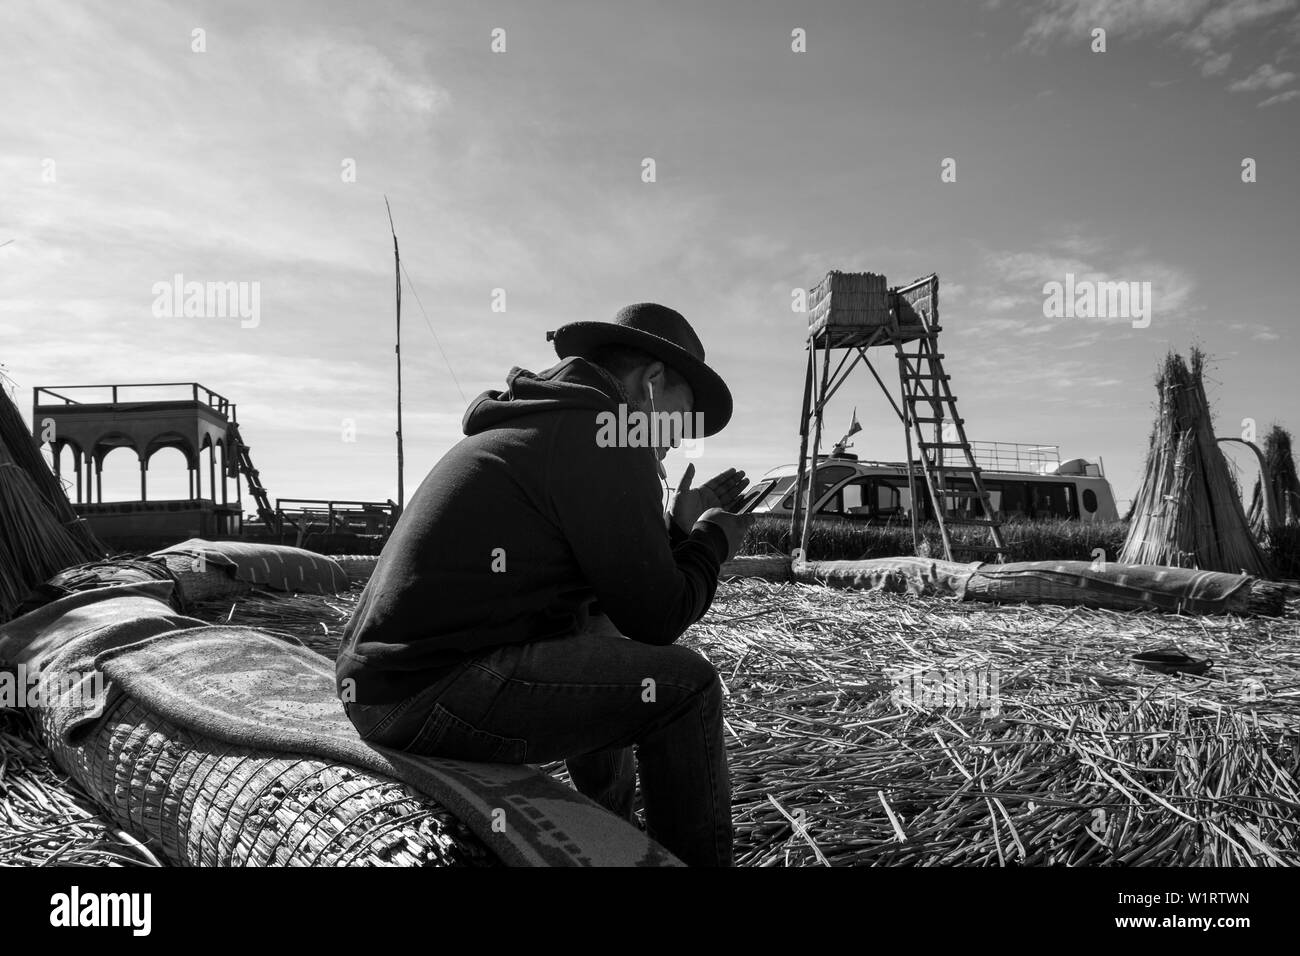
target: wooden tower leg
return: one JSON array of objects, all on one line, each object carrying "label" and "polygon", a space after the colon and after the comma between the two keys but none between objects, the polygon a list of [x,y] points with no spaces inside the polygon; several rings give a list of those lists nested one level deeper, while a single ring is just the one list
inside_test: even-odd
[{"label": "wooden tower leg", "polygon": [[[920,556],[919,515],[918,517],[919,502],[913,466],[912,419],[914,412],[910,397],[906,375],[906,364],[900,358],[899,362],[900,386],[900,401],[905,438],[907,482],[908,482],[911,531],[914,555]],[[902,350],[901,341],[896,338],[893,343],[896,353]]]},{"label": "wooden tower leg", "polygon": [[[823,364],[820,380],[815,383],[814,394],[815,401],[814,412],[815,417],[812,450],[809,471],[807,498],[804,510],[800,546],[805,560],[809,557],[808,546],[811,528],[811,516],[816,504],[818,460],[830,371],[829,367],[830,351],[828,338],[827,346],[822,348]],[[815,351],[813,361],[815,367]]]},{"label": "wooden tower leg", "polygon": [[807,460],[809,419],[811,414],[810,404],[814,371],[814,357],[813,338],[810,336],[807,348],[808,358],[807,362],[800,423],[800,448],[797,466],[795,492],[793,500],[794,504],[790,528],[789,540],[791,550],[797,547],[796,541],[801,529],[802,499],[804,484],[804,470]]}]

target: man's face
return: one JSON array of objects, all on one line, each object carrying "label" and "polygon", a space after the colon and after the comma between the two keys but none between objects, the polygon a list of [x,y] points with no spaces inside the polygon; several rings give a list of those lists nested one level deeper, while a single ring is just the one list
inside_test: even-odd
[{"label": "man's face", "polygon": [[669,450],[680,445],[684,437],[700,437],[683,434],[684,430],[691,427],[690,417],[694,409],[694,395],[689,385],[674,375],[668,375],[662,362],[656,362],[639,372],[637,376],[639,387],[633,391],[634,398],[644,413],[658,415],[660,443],[655,452],[662,462]]}]

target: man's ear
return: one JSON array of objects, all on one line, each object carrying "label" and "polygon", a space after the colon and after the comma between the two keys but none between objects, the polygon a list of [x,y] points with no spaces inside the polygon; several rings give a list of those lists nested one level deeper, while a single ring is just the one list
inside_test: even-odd
[{"label": "man's ear", "polygon": [[652,384],[656,394],[662,397],[667,392],[666,367],[662,361],[657,360],[646,366],[644,384]]}]

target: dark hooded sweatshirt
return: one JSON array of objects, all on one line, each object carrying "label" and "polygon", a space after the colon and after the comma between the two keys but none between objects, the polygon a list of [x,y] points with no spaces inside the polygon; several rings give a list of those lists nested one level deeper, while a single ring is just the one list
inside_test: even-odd
[{"label": "dark hooded sweatshirt", "polygon": [[336,669],[341,694],[360,703],[391,703],[417,692],[470,656],[500,645],[533,641],[570,633],[586,624],[593,599],[624,636],[649,644],[670,645],[709,608],[729,545],[719,527],[699,522],[688,536],[665,518],[655,452],[649,447],[602,447],[597,441],[599,412],[616,412],[625,399],[618,381],[595,365],[575,356],[537,375],[515,367],[507,377],[508,389],[480,394],[463,417],[464,438],[434,466],[400,517],[344,633]]}]

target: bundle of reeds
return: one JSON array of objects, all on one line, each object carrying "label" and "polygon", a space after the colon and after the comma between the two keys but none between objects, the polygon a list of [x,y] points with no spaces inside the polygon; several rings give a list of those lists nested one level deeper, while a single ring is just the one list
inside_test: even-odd
[{"label": "bundle of reeds", "polygon": [[46,504],[38,488],[25,470],[5,458],[0,448],[0,585],[0,621],[7,620],[21,600],[35,587],[63,568],[83,562],[96,556],[61,523]]},{"label": "bundle of reeds", "polygon": [[[1264,471],[1256,481],[1247,514],[1252,528],[1258,536],[1265,536],[1280,528],[1300,525],[1300,482],[1293,453],[1292,436],[1285,428],[1275,423],[1263,441]],[[1269,496],[1274,507],[1276,527],[1270,527],[1267,506]],[[1268,482],[1269,495],[1265,496],[1264,479]]]},{"label": "bundle of reeds", "polygon": [[1135,498],[1133,519],[1119,559],[1120,563],[1164,565],[1267,576],[1269,563],[1251,531],[1226,461],[1217,444],[1202,379],[1203,353],[1193,348],[1190,363],[1171,351],[1158,377],[1158,410],[1142,482]]},{"label": "bundle of reeds", "polygon": [[20,410],[7,396],[0,393],[0,447],[10,460],[26,471],[53,515],[86,553],[86,560],[106,554],[108,550],[95,535],[85,520],[79,517],[69,501],[62,486],[41,455],[39,443],[34,439]]},{"label": "bundle of reeds", "polygon": [[55,759],[87,791],[113,824],[147,839],[162,861],[191,866],[497,866],[500,861],[465,825],[438,802],[422,797],[396,779],[380,777],[345,764],[231,745],[173,725],[125,695],[86,733],[69,742],[47,728],[43,736]]},{"label": "bundle of reeds", "polygon": [[46,464],[20,413],[6,394],[0,391],[0,622],[7,620],[18,603],[35,587],[63,568],[103,556],[106,550],[71,507],[58,481]]}]

